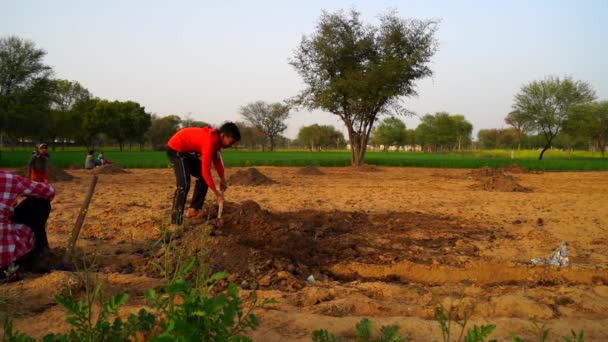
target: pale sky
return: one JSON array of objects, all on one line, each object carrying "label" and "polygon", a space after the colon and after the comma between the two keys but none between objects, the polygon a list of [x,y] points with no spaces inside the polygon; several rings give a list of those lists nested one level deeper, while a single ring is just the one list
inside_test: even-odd
[{"label": "pale sky", "polygon": [[[78,81],[95,95],[104,99],[137,101],[152,113],[185,115],[189,113],[195,119],[217,124],[227,120],[240,120],[239,107],[254,101],[278,102],[296,95],[304,86],[298,74],[288,63],[303,36],[313,33],[322,10],[358,9],[366,23],[377,24],[377,16],[389,9],[397,9],[402,17],[442,20],[437,35],[439,50],[432,60],[433,77],[418,82],[418,97],[405,99],[405,106],[420,115],[442,111],[463,114],[474,126],[475,134],[479,129],[505,127],[503,119],[510,110],[513,98],[522,85],[551,75],[587,81],[595,88],[599,99],[608,100],[608,20],[608,1],[558,1],[554,0],[534,1],[403,1],[316,1],[155,1],[147,0],[61,1],[0,0],[0,37],[14,35],[34,41],[37,46],[47,51],[45,62],[55,69],[55,77]],[[344,127],[337,117],[325,112],[293,111],[285,135],[294,139],[300,127],[316,123]],[[404,118],[408,128],[414,128],[419,121],[415,118]]]}]

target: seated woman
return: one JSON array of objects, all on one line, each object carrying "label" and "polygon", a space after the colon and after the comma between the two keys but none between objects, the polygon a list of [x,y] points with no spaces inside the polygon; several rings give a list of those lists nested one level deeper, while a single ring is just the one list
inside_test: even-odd
[{"label": "seated woman", "polygon": [[[51,202],[55,194],[54,188],[48,183],[34,181],[0,169],[0,278],[6,277],[10,280],[18,279],[18,270],[23,269],[33,268],[47,252],[49,247],[45,228],[51,209]],[[17,199],[23,195],[25,199],[18,203]]]},{"label": "seated woman", "polygon": [[93,169],[96,167],[101,165],[101,164],[94,156],[94,150],[90,150],[85,160],[85,169]]}]

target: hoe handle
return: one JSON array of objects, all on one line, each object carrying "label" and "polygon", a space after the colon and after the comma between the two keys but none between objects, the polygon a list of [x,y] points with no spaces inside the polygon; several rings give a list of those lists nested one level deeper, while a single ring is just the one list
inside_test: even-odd
[{"label": "hoe handle", "polygon": [[81,208],[77,219],[73,229],[63,261],[67,263],[72,255],[73,251],[88,210],[88,208],[94,192],[98,178],[97,175],[92,175],[91,181],[88,188],[84,201]]}]

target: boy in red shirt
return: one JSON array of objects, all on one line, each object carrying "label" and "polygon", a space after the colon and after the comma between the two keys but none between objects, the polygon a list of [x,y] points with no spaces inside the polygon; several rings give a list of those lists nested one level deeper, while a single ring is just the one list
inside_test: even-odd
[{"label": "boy in red shirt", "polygon": [[[190,218],[199,214],[203,206],[207,191],[211,189],[214,193],[218,202],[223,201],[223,192],[227,187],[224,175],[224,167],[220,152],[221,148],[229,148],[240,139],[240,132],[237,126],[231,122],[227,122],[218,129],[214,129],[210,127],[192,127],[181,129],[171,137],[167,144],[167,155],[173,166],[176,178],[177,187],[174,196],[171,219],[171,224],[183,224],[183,214],[192,175],[196,178],[195,188],[190,207],[186,216]],[[211,166],[212,162],[220,178],[220,190],[216,189],[211,173]]]}]

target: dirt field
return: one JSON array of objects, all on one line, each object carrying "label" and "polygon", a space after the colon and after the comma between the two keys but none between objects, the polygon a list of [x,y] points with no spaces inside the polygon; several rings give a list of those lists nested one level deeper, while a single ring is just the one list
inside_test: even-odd
[{"label": "dirt field", "polygon": [[[257,312],[263,326],[252,335],[256,341],[309,341],[313,330],[323,328],[350,338],[355,324],[363,317],[371,318],[376,325],[398,324],[402,333],[416,341],[438,340],[441,336],[433,311],[438,304],[459,303],[476,306],[472,324],[494,323],[498,326],[491,337],[509,341],[513,332],[524,338],[531,336],[529,318],[534,316],[546,323],[554,338],[584,328],[586,341],[608,341],[608,174],[599,172],[530,174],[513,172],[500,179],[484,178],[470,170],[403,168],[321,168],[319,172],[297,168],[264,167],[256,169],[273,182],[260,182],[259,186],[235,185],[227,191],[223,218],[213,224],[212,236],[206,237],[203,231],[204,219],[191,220],[183,239],[190,249],[205,241],[214,270],[227,270],[246,292],[254,281],[259,284],[261,297],[275,297],[279,303]],[[159,238],[162,224],[166,224],[175,182],[171,169],[158,170],[131,170],[123,174],[101,174],[78,244],[79,250],[90,255],[107,281],[109,292],[128,291],[133,310],[143,303],[143,291],[161,282],[149,265],[163,252],[149,250]],[[19,296],[18,303],[10,302],[1,309],[15,320],[16,328],[36,336],[65,328],[63,309],[51,298],[70,287],[79,288],[69,272],[55,271],[41,275],[28,275],[23,281],[1,286],[4,296]],[[50,243],[56,254],[63,251],[80,207],[90,178],[86,170],[69,171],[76,179],[55,184],[58,191],[48,227]],[[547,257],[563,241],[569,241],[571,267],[530,266],[532,257]],[[229,177],[246,173],[247,169],[228,169]],[[213,218],[216,209],[209,201],[208,214]],[[305,281],[311,274],[316,282]],[[508,186],[495,188],[506,181]]]}]

